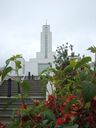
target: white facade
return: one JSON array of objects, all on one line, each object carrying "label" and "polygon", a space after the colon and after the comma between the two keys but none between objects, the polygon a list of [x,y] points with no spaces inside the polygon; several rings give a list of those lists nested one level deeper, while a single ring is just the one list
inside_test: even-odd
[{"label": "white facade", "polygon": [[[52,52],[52,32],[50,32],[50,25],[46,25],[48,24],[44,25],[43,24],[41,35],[41,41],[40,45],[41,44],[40,48],[40,52],[37,52],[36,54],[36,58],[32,58],[28,61],[25,61],[24,58],[21,60],[22,64],[22,68],[19,73],[20,76],[25,76],[23,75],[27,76],[30,71],[30,75],[37,75],[44,69],[50,65],[51,62],[52,66],[54,66],[53,63],[53,59],[54,59],[53,55],[55,55],[55,52]],[[12,72],[11,75],[14,76],[16,75],[15,72]],[[15,66],[13,65],[12,65],[13,67]]]}]

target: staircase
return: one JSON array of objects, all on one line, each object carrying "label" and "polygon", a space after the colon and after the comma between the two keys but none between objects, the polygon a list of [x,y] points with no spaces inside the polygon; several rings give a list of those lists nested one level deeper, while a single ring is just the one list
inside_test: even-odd
[{"label": "staircase", "polygon": [[[11,89],[11,95],[12,96],[8,97],[8,81],[4,81],[4,83],[1,87],[0,85],[0,121],[7,122],[9,122],[11,120],[12,114],[13,113],[15,109],[19,107],[21,103],[21,100],[20,99],[16,99],[16,97],[15,97],[18,93],[18,86],[16,82],[17,81],[12,80]],[[24,99],[25,102],[28,106],[32,106],[33,99],[39,100],[41,101],[45,99],[45,88],[42,88],[40,81],[41,80],[26,80],[28,81],[30,86],[29,97]],[[7,107],[8,103],[11,103],[10,106]]]}]

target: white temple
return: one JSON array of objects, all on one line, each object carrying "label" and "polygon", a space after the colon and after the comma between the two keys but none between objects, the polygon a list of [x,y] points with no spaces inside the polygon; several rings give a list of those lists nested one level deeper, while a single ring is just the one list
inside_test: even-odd
[{"label": "white temple", "polygon": [[[47,24],[42,26],[41,39],[41,43],[40,52],[37,52],[36,54],[36,58],[32,58],[28,60],[30,61],[25,61],[23,57],[23,59],[21,59],[22,65],[22,69],[20,69],[19,74],[21,76],[27,75],[25,76],[27,76],[30,71],[30,75],[34,75],[36,76],[43,70],[51,64],[53,67],[53,59],[54,59],[53,55],[55,55],[55,52],[52,52],[52,32],[50,32],[50,25],[46,25],[48,24],[46,23]],[[12,72],[11,75],[14,76],[16,75],[15,72]],[[12,65],[13,67],[15,66],[13,65]]]}]

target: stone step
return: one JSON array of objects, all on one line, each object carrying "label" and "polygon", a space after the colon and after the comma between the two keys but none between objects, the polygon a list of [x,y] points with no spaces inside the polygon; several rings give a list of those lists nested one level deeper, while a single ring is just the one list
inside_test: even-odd
[{"label": "stone step", "polygon": [[[0,100],[0,121],[6,122],[10,122],[14,111],[15,110],[19,108],[21,103],[22,103],[20,99],[18,99],[18,101],[17,99],[13,97],[9,98],[5,97],[1,97]],[[33,104],[33,100],[36,100],[34,99],[39,100],[41,101],[45,99],[45,98],[46,97],[42,96],[37,97],[39,96],[35,96],[33,97],[29,97],[24,99],[24,103],[31,107]],[[5,107],[8,102],[11,102],[11,100],[15,100],[17,101],[12,102],[12,104],[10,104],[7,108]]]},{"label": "stone step", "polygon": [[10,122],[12,117],[12,115],[8,115],[10,114],[6,115],[8,114],[4,115],[0,115],[0,121],[5,123],[6,125],[6,122]]},{"label": "stone step", "polygon": [[[22,102],[22,100],[21,99],[11,98],[3,98],[1,99],[0,97],[0,108],[3,108],[4,106],[4,108],[8,106],[9,103],[9,107],[14,107],[15,109],[15,106],[19,106]],[[32,105],[34,99],[35,100],[41,100],[39,101],[45,100],[45,97],[43,96],[33,96],[29,98],[25,98],[24,101],[26,104]]]},{"label": "stone step", "polygon": [[[43,92],[37,91],[39,92],[29,92],[28,95],[31,96],[35,96],[33,95],[38,96],[42,95],[41,96],[46,94]],[[8,96],[8,93],[6,92],[2,93],[4,92],[0,93],[0,96]],[[17,92],[13,92],[12,91],[11,96],[14,96],[18,94]]]},{"label": "stone step", "polygon": [[[17,99],[15,95],[19,94],[18,93],[18,86],[15,80],[14,82],[12,79],[11,92],[12,97],[11,95],[11,97],[7,97],[8,91],[8,81],[5,81],[3,85],[4,86],[0,86],[0,121],[7,122],[5,121],[10,121],[12,116],[12,114],[14,111],[15,110],[19,108],[21,103],[23,102],[19,99]],[[33,100],[38,100],[42,101],[45,100],[45,95],[46,91],[45,91],[46,89],[41,86],[40,80],[29,80],[31,81],[27,80],[29,83],[30,87],[29,96],[28,98],[24,98],[24,103],[28,105],[28,106],[32,106],[33,104]],[[10,103],[9,105],[8,107],[8,103]]]}]

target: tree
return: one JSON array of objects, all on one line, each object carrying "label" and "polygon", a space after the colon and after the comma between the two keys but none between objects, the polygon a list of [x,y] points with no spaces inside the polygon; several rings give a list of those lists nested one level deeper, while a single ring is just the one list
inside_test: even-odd
[{"label": "tree", "polygon": [[69,53],[70,51],[72,56],[73,54],[72,55],[73,51],[73,45],[70,44],[69,46],[68,41],[65,45],[63,44],[62,46],[58,46],[56,50],[56,55],[54,57],[54,61],[56,69],[64,69],[69,63]]}]

